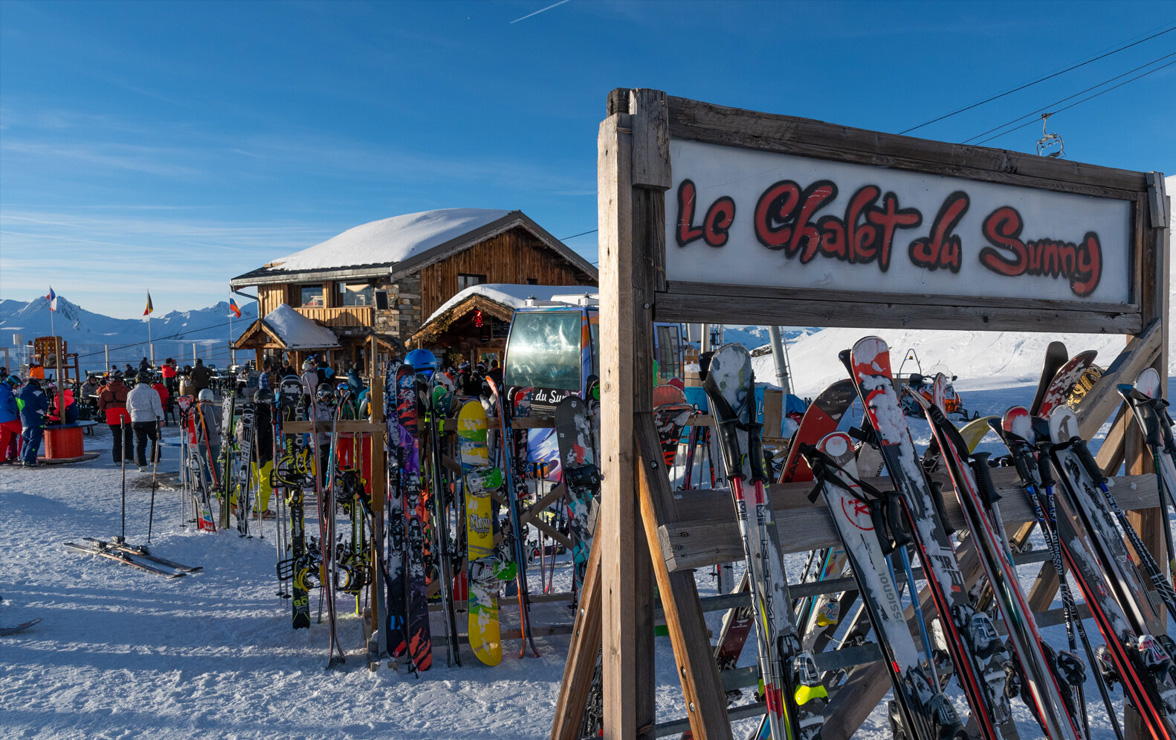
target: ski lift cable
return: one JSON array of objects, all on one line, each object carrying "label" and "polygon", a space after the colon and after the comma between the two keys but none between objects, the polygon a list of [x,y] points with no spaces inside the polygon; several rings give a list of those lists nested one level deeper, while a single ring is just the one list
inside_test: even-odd
[{"label": "ski lift cable", "polygon": [[[154,339],[153,343],[176,339],[185,336],[189,334],[213,329],[222,328],[228,325],[227,321],[222,323],[195,328],[184,331],[178,332]],[[117,351],[143,345],[147,343],[141,341],[113,347],[108,347],[109,351]],[[78,359],[88,358],[105,354],[105,350],[79,354]]]},{"label": "ski lift cable", "polygon": [[[1167,63],[1106,89],[1051,112],[1051,116],[1069,109],[1107,93],[1149,75],[1176,64],[1176,60]],[[1006,135],[1024,127],[1030,125],[1037,123],[1038,119],[1033,119],[1008,130],[983,140],[976,144],[981,145]]]},{"label": "ski lift cable", "polygon": [[1176,30],[1176,24],[1156,33],[1095,57],[1050,74],[1002,93],[992,96],[973,104],[961,108],[918,125],[899,132],[899,135],[903,135],[1007,96],[1087,65]]},{"label": "ski lift cable", "polygon": [[[1052,107],[1096,89],[1171,57],[1176,56],[1176,52],[1171,52],[1102,82],[1041,107],[1030,113],[1025,114],[993,128],[964,140],[960,143],[966,144],[1011,125],[1015,124],[1027,118],[1035,118]],[[1047,115],[1055,114],[1060,111],[1053,111]]]}]

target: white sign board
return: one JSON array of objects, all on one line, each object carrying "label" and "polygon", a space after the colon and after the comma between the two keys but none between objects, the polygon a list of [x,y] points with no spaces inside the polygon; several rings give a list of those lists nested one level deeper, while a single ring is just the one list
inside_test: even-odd
[{"label": "white sign board", "polygon": [[666,278],[670,281],[903,294],[1022,298],[1127,304],[1130,300],[1131,202],[1102,198],[673,139],[670,145],[673,187],[666,197]]}]

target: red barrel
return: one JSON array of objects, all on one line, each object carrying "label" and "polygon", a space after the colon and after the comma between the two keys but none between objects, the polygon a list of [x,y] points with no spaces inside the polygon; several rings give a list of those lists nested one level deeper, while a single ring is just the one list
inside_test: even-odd
[{"label": "red barrel", "polygon": [[44,428],[45,446],[45,458],[49,460],[75,458],[84,455],[83,430],[80,426],[65,425],[67,426],[48,426]]}]

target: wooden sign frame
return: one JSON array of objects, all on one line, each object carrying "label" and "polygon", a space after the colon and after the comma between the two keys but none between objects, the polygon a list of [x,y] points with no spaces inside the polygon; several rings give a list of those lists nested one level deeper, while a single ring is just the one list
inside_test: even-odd
[{"label": "wooden sign frame", "polygon": [[[934,329],[1097,332],[1129,335],[1128,347],[1090,393],[1080,412],[1084,433],[1098,428],[1116,406],[1114,384],[1151,365],[1167,378],[1168,217],[1162,177],[1000,150],[941,143],[850,128],[811,120],[734,109],[668,96],[658,90],[612,90],[598,139],[602,472],[601,510],[551,734],[552,738],[576,738],[598,655],[603,677],[604,738],[652,737],[654,730],[653,586],[656,582],[676,661],[691,730],[696,738],[731,738],[725,699],[692,571],[671,567],[661,542],[679,519],[679,506],[670,485],[652,417],[653,322],[739,322],[774,325],[902,327]],[[929,295],[888,295],[666,282],[666,191],[672,187],[670,147],[673,138],[1033,188],[1127,200],[1131,205],[1129,303],[1119,304]],[[1126,459],[1129,474],[1147,473],[1149,462],[1127,416],[1120,415],[1100,455],[1100,464],[1115,470]],[[1161,517],[1152,510],[1131,513],[1146,539],[1159,544]],[[834,735],[849,738],[858,725],[844,722]],[[1038,602],[1053,596],[1047,583],[1034,590]]]}]

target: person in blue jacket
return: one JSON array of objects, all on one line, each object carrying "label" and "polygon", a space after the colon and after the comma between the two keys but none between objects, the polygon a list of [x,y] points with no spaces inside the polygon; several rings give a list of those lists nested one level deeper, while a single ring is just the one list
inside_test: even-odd
[{"label": "person in blue jacket", "polygon": [[35,379],[30,379],[19,391],[18,397],[22,403],[20,414],[22,426],[22,440],[21,459],[24,467],[36,467],[40,465],[37,459],[37,454],[42,442],[44,421],[48,408],[48,399],[42,390],[39,381]]},{"label": "person in blue jacket", "polygon": [[19,385],[19,378],[14,375],[7,375],[0,383],[0,464],[14,463],[19,462],[18,451],[22,429],[20,421],[19,409],[13,389]]}]

